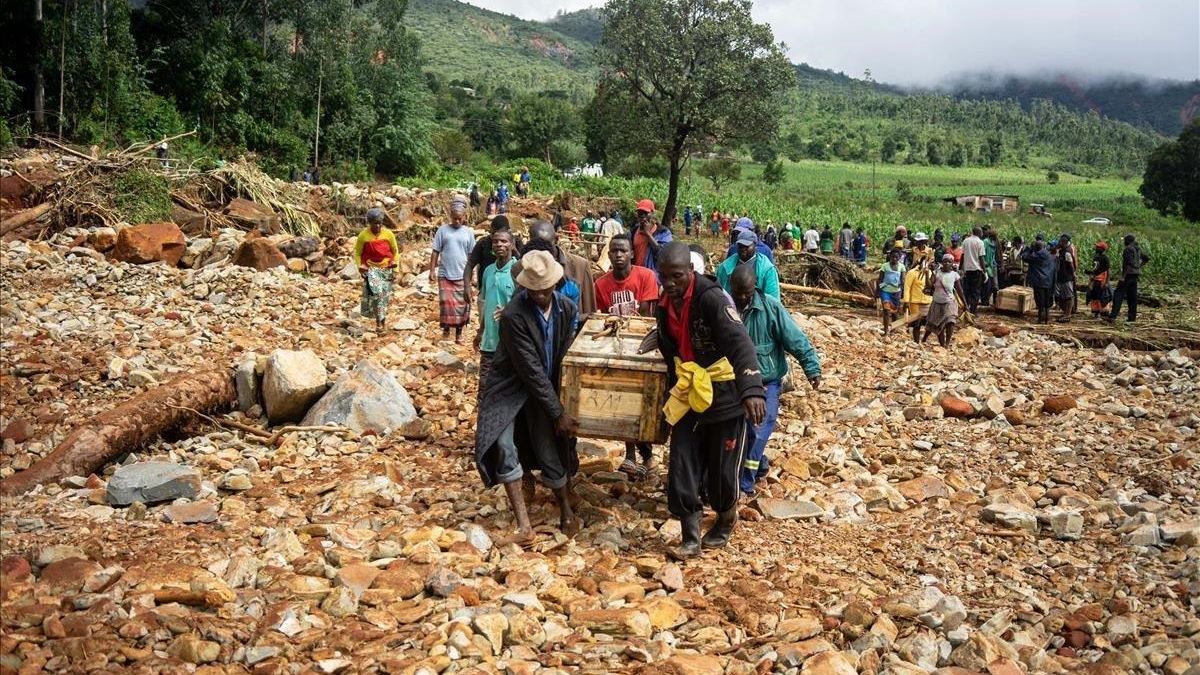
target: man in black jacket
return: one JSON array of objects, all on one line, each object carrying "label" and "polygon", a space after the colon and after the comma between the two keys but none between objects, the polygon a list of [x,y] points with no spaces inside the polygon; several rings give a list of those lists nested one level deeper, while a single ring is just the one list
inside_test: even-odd
[{"label": "man in black jacket", "polygon": [[1121,276],[1113,296],[1112,308],[1106,320],[1113,321],[1119,316],[1122,303],[1128,301],[1127,321],[1132,323],[1136,320],[1138,301],[1138,285],[1142,266],[1149,261],[1149,257],[1140,250],[1133,234],[1127,234],[1124,238],[1124,248],[1122,256],[1122,269]]},{"label": "man in black jacket", "polygon": [[541,481],[554,492],[559,505],[561,530],[570,537],[578,532],[580,524],[572,510],[569,483],[579,466],[574,435],[578,422],[564,411],[558,396],[562,361],[573,338],[577,309],[573,302],[553,289],[563,275],[563,268],[548,251],[532,251],[521,257],[522,268],[515,281],[522,289],[502,310],[499,323],[500,343],[482,386],[476,433],[476,465],[487,488],[503,483],[517,522],[517,532],[511,541],[522,544],[531,542],[534,536],[526,508],[526,497],[521,484],[524,480],[527,492],[533,492],[532,471],[541,471]]},{"label": "man in black jacket", "polygon": [[[668,508],[682,524],[682,544],[669,554],[679,560],[698,556],[703,548],[717,548],[727,544],[737,519],[740,468],[752,439],[751,425],[761,424],[765,415],[765,392],[753,344],[730,298],[712,279],[693,273],[687,244],[673,242],[664,246],[659,255],[659,273],[665,291],[656,312],[659,349],[667,362],[669,382],[672,388],[664,413],[672,427],[668,476]],[[701,540],[700,529],[703,507],[699,496],[701,480],[718,519]]]}]

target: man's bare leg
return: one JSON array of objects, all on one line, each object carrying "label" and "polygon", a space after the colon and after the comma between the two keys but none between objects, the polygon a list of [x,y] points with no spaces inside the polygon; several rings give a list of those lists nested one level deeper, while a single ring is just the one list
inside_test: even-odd
[{"label": "man's bare leg", "polygon": [[521,545],[533,542],[534,534],[521,488],[517,481],[511,481],[504,484],[505,491],[517,522],[517,530],[512,537],[503,541],[503,543],[515,543]]},{"label": "man's bare leg", "polygon": [[522,488],[524,499],[527,504],[533,504],[536,499],[536,478],[530,473],[526,473],[522,479]]},{"label": "man's bare leg", "polygon": [[568,484],[554,490],[555,495],[559,505],[560,513],[560,527],[564,534],[570,537],[576,536],[581,528],[581,524],[577,517],[574,513],[571,504],[571,493],[569,483]]}]

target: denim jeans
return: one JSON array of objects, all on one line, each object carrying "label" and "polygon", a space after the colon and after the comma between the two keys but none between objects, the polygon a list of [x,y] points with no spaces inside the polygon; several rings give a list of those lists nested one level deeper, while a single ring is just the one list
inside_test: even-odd
[{"label": "denim jeans", "polygon": [[766,475],[769,463],[765,455],[765,450],[776,425],[779,407],[780,381],[776,380],[765,384],[766,398],[765,406],[766,410],[763,423],[753,427],[753,442],[745,459],[740,474],[740,486],[743,493],[749,493],[753,491],[755,483],[762,477]]}]

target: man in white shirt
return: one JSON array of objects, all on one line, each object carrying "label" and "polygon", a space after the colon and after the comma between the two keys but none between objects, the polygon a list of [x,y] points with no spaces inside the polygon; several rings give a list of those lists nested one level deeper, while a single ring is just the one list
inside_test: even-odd
[{"label": "man in white shirt", "polygon": [[982,230],[977,226],[972,228],[972,232],[962,243],[963,252],[961,266],[963,286],[969,311],[973,314],[978,314],[978,306],[980,302],[985,275],[984,268],[985,246],[981,238]]},{"label": "man in white shirt", "polygon": [[602,213],[601,223],[599,227],[599,234],[606,236],[618,236],[624,233],[624,229],[619,221],[611,217],[610,213]]},{"label": "man in white shirt", "polygon": [[803,234],[804,250],[806,252],[815,253],[819,251],[820,233],[814,226],[812,226]]}]

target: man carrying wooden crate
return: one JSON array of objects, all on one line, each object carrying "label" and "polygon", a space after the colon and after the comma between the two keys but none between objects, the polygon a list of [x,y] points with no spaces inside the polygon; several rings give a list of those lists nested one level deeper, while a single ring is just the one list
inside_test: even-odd
[{"label": "man carrying wooden crate", "polygon": [[523,289],[502,309],[499,326],[499,345],[483,383],[476,429],[476,464],[486,487],[503,484],[518,526],[512,542],[523,544],[532,542],[534,535],[526,507],[527,496],[522,492],[522,481],[529,493],[534,488],[530,471],[540,470],[542,483],[553,490],[559,505],[561,530],[572,537],[581,526],[572,509],[569,481],[579,468],[575,442],[576,420],[565,412],[558,396],[562,361],[574,336],[577,310],[573,302],[554,290],[564,273],[562,266],[546,251],[530,251],[523,256],[516,282]]},{"label": "man carrying wooden crate", "polygon": [[[633,265],[632,243],[628,237],[615,237],[610,241],[608,254],[612,270],[596,280],[595,285],[596,304],[598,311],[617,316],[652,316],[659,297],[659,287],[656,275],[649,268]],[[627,443],[625,458],[618,470],[636,479],[645,478],[654,467],[653,446],[648,443]],[[636,462],[640,451],[642,461],[640,465]]]},{"label": "man carrying wooden crate", "polygon": [[[739,471],[751,440],[750,425],[762,424],[765,416],[765,392],[754,346],[729,296],[713,281],[692,271],[688,247],[679,241],[664,245],[659,255],[659,273],[665,294],[656,311],[659,350],[667,361],[670,392],[663,414],[672,426],[668,475],[668,508],[682,523],[682,544],[668,553],[679,560],[700,556],[703,548],[717,548],[727,544],[736,523],[739,492]],[[701,539],[700,530],[703,508],[699,490],[703,481],[708,499],[718,516],[712,528]]]}]

